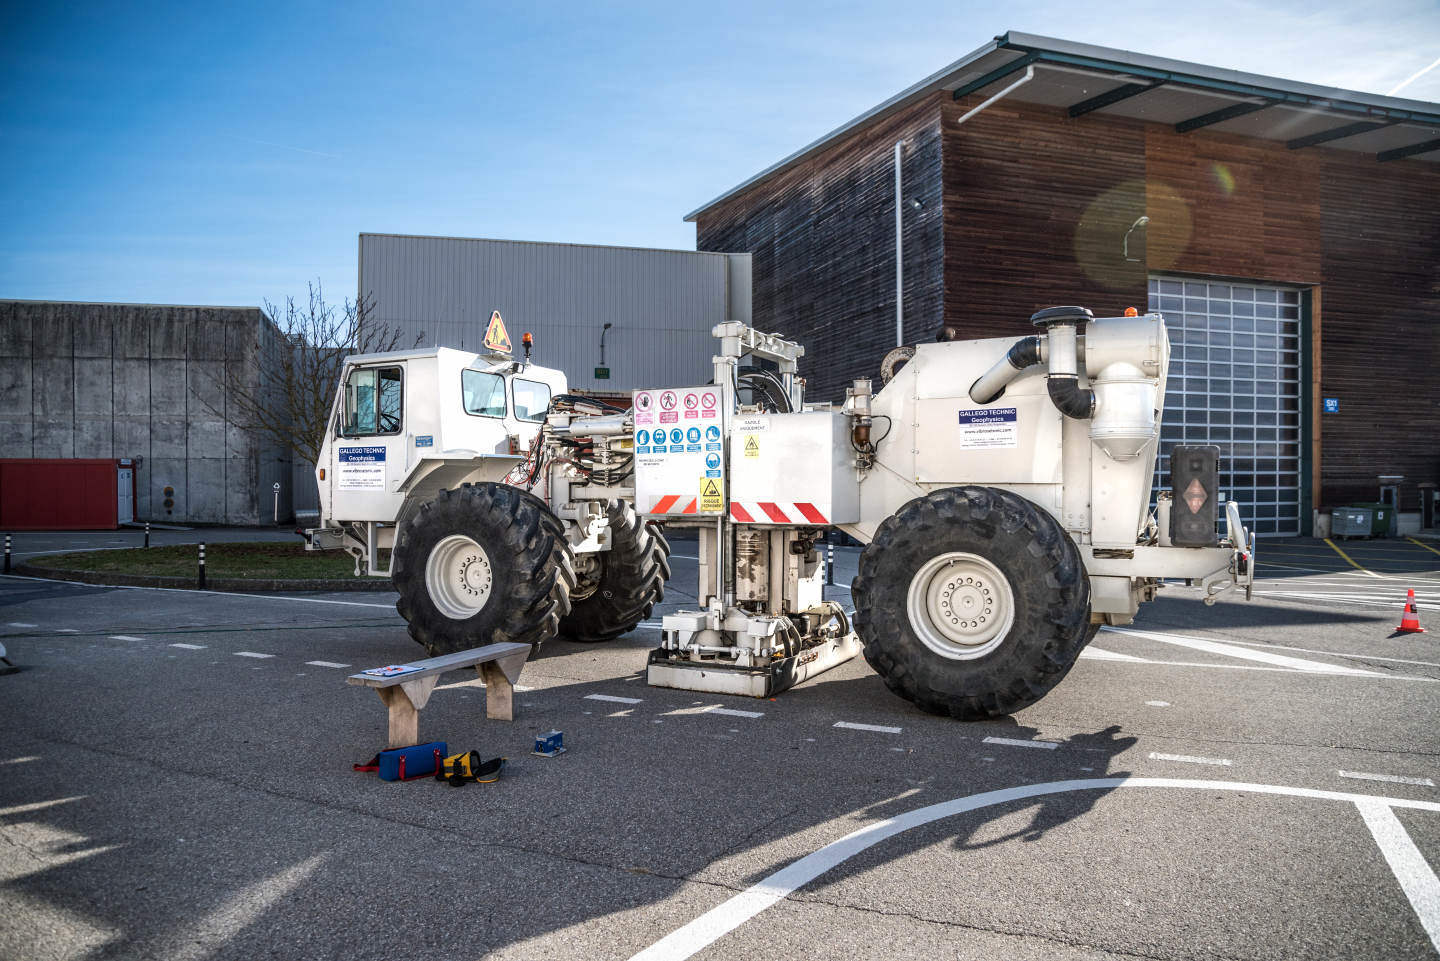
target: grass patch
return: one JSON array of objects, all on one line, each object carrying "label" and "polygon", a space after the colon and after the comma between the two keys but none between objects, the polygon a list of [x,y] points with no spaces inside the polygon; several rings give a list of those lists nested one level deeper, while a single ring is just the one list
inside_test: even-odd
[{"label": "grass patch", "polygon": [[[354,560],[343,551],[308,551],[298,542],[206,543],[206,577],[253,579],[354,579]],[[26,562],[32,567],[73,571],[107,572],[138,575],[192,577],[197,573],[198,546],[191,545],[81,552],[38,556]],[[381,564],[388,564],[388,551],[381,551]]]}]

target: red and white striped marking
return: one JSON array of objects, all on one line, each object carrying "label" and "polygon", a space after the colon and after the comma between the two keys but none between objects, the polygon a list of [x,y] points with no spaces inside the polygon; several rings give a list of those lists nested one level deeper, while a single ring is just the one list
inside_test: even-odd
[{"label": "red and white striped marking", "polygon": [[687,499],[685,495],[673,494],[668,494],[659,498],[653,507],[648,513],[655,514],[693,515],[697,513],[698,498],[692,497]]},{"label": "red and white striped marking", "polygon": [[752,502],[730,501],[730,517],[739,523],[763,525],[767,524],[796,525],[813,524],[826,525],[830,523],[823,513],[812,503],[804,502]]},{"label": "red and white striped marking", "polygon": [[[729,512],[731,519],[739,523],[761,525],[828,525],[831,521],[811,502],[750,502],[730,501]],[[658,498],[648,513],[652,515],[697,515],[699,498],[676,494],[668,494]]]}]

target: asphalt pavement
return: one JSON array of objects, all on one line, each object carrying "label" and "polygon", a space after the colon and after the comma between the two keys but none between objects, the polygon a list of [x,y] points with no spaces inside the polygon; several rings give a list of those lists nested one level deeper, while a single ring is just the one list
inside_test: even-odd
[{"label": "asphalt pavement", "polygon": [[[768,701],[646,687],[642,667],[662,613],[693,603],[694,542],[677,541],[671,590],[652,621],[611,645],[553,642],[524,669],[512,724],[484,719],[484,690],[471,674],[447,674],[420,715],[420,736],[511,758],[498,784],[385,783],[350,769],[384,743],[385,711],[374,693],[344,684],[346,674],[419,656],[387,592],[257,596],[0,579],[0,640],[23,671],[0,680],[0,958],[392,958],[596,959],[947,958],[1433,958],[1440,933],[1440,737],[1436,733],[1440,661],[1440,556],[1434,543],[1399,540],[1263,542],[1254,601],[1230,595],[1206,608],[1196,588],[1170,584],[1130,628],[1102,631],[1054,693],[1011,718],[971,725],[925,715],[894,696],[860,658]],[[1431,633],[1393,636],[1409,588]],[[536,733],[562,729],[569,752],[550,760],[529,754]],[[840,548],[833,597],[846,602],[858,551]]]}]

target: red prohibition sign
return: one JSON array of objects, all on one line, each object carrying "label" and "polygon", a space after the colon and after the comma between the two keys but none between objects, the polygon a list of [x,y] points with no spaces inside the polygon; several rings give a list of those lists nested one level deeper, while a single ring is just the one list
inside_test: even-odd
[{"label": "red prohibition sign", "polygon": [[648,410],[653,403],[651,395],[648,393],[640,393],[636,401],[637,406],[642,410]]},{"label": "red prohibition sign", "polygon": [[684,400],[685,407],[690,410],[694,410],[697,406],[698,400],[695,394],[691,393],[686,393]]},{"label": "red prohibition sign", "polygon": [[701,401],[702,405],[705,409],[713,409],[716,405],[716,396],[711,392],[706,392],[703,396]]},{"label": "red prohibition sign", "polygon": [[671,391],[665,391],[660,398],[660,404],[666,411],[674,409],[677,401],[675,393]]}]

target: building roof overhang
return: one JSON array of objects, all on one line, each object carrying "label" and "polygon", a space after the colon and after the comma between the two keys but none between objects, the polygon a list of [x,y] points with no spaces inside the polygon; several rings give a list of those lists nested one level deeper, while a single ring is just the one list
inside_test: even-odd
[{"label": "building roof overhang", "polygon": [[870,124],[937,93],[948,92],[956,100],[972,95],[989,96],[1003,89],[1033,66],[1033,78],[1010,94],[1015,100],[1063,108],[1073,120],[1092,115],[1109,115],[1171,125],[1182,135],[1201,129],[1281,142],[1294,151],[1322,145],[1369,155],[1381,163],[1409,157],[1440,163],[1440,104],[1322,86],[1012,31],[1004,34],[759,173],[685,216],[691,222],[721,203],[789,169],[802,160]]}]

